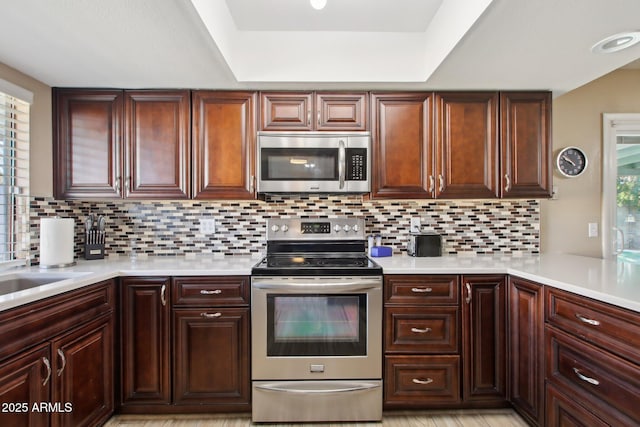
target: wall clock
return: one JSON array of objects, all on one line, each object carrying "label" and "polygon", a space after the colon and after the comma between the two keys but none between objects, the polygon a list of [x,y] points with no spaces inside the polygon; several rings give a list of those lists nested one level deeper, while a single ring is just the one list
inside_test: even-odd
[{"label": "wall clock", "polygon": [[587,157],[584,151],[577,147],[567,147],[560,150],[556,158],[556,166],[561,175],[568,177],[576,177],[582,174],[586,170],[588,163]]}]

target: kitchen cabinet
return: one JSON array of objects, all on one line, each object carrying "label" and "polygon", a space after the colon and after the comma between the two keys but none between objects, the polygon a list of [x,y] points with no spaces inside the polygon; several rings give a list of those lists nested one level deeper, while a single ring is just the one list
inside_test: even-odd
[{"label": "kitchen cabinet", "polygon": [[509,399],[516,411],[533,425],[542,425],[544,418],[544,300],[543,286],[537,283],[512,276],[509,279],[508,303],[509,317],[508,323],[509,333],[509,360],[510,372],[509,379],[510,385]]},{"label": "kitchen cabinet", "polygon": [[436,137],[435,142],[435,179],[437,183],[434,189],[436,198],[498,198],[498,166],[499,162],[498,151],[498,106],[499,98],[497,92],[444,92],[435,94]]},{"label": "kitchen cabinet", "polygon": [[158,198],[175,199],[188,198],[190,191],[190,95],[189,90],[142,91],[63,89],[53,89],[54,137],[53,145],[54,157],[54,197],[61,199],[106,198]]},{"label": "kitchen cabinet", "polygon": [[502,275],[463,275],[460,280],[464,290],[462,306],[462,326],[463,332],[462,357],[464,362],[463,367],[463,395],[466,402],[476,407],[499,407],[506,406],[506,278]]},{"label": "kitchen cabinet", "polygon": [[0,358],[0,399],[3,404],[14,404],[13,408],[8,407],[0,412],[0,425],[41,426],[90,426],[103,424],[114,411],[114,388],[113,384],[114,354],[113,324],[115,303],[115,287],[113,281],[106,281],[82,289],[28,304],[0,313],[0,332],[4,338]]},{"label": "kitchen cabinet", "polygon": [[173,311],[174,355],[174,375],[173,388],[174,404],[179,405],[209,405],[219,411],[248,411],[250,407],[249,342],[249,278],[244,276],[234,277],[177,277],[173,279],[173,294],[175,298]]},{"label": "kitchen cabinet", "polygon": [[500,193],[501,197],[540,198],[547,198],[551,196],[552,188],[552,149],[551,126],[551,92],[502,92],[500,96],[501,132],[501,151],[500,174],[502,184]]},{"label": "kitchen cabinet", "polygon": [[[637,349],[640,344],[640,320],[636,313],[556,289],[545,288],[546,306],[545,310],[546,390],[547,400],[555,405],[549,407],[546,418],[547,426],[559,426],[564,419],[593,419],[602,424],[621,426],[637,426],[640,422],[640,410],[637,397],[640,393],[640,367]],[[560,391],[571,397],[572,406],[566,404]]]},{"label": "kitchen cabinet", "polygon": [[122,279],[122,364],[121,373],[123,413],[169,413],[213,411],[235,412],[250,410],[249,341],[249,278],[245,276],[187,277],[128,277]]},{"label": "kitchen cabinet", "polygon": [[254,183],[255,179],[255,166],[256,102],[257,96],[255,92],[242,92],[206,91],[199,90],[192,92],[193,131],[193,180],[194,190],[193,199],[255,199]]},{"label": "kitchen cabinet", "polygon": [[460,336],[459,317],[459,277],[454,275],[392,275],[384,277],[384,408],[391,409],[426,407],[459,406],[461,402]]},{"label": "kitchen cabinet", "polygon": [[264,92],[260,93],[261,103],[261,119],[260,130],[265,131],[364,131],[368,130],[368,101],[366,92]]},{"label": "kitchen cabinet", "polygon": [[126,277],[121,279],[121,401],[123,413],[129,405],[143,404],[154,405],[167,405],[171,403],[170,362],[170,277]]},{"label": "kitchen cabinet", "polygon": [[433,93],[410,92],[408,93],[372,93],[371,98],[372,110],[372,198],[411,198],[420,199],[434,197],[435,186],[433,152]]}]

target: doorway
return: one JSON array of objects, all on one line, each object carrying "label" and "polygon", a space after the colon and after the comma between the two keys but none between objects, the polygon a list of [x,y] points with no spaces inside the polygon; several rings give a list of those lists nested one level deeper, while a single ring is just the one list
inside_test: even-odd
[{"label": "doorway", "polygon": [[640,114],[603,114],[603,188],[602,211],[602,247],[603,257],[608,259],[618,257],[624,258],[625,260],[640,263]]}]

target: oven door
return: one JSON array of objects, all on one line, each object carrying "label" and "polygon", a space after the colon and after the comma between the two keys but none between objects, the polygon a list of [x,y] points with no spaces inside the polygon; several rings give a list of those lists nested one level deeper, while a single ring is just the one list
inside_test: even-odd
[{"label": "oven door", "polygon": [[252,375],[254,380],[299,379],[370,379],[381,378],[382,354],[382,280],[380,276],[343,278],[335,277],[252,277]]}]

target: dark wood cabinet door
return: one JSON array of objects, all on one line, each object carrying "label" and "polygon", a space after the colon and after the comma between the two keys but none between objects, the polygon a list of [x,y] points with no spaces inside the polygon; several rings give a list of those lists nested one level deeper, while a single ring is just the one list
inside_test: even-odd
[{"label": "dark wood cabinet door", "polygon": [[112,415],[114,407],[113,363],[114,357],[113,323],[111,314],[86,325],[67,335],[53,341],[51,349],[52,355],[53,397],[52,402],[71,406],[51,413],[51,426],[56,427],[75,427],[101,425]]},{"label": "dark wood cabinet door", "polygon": [[432,128],[432,93],[372,93],[371,98],[371,106],[373,110],[372,137],[373,166],[372,171],[372,198],[432,198],[436,180],[433,175]]},{"label": "dark wood cabinet door", "polygon": [[550,197],[552,189],[552,149],[551,126],[551,94],[547,92],[503,92],[500,99],[501,121],[501,197]]},{"label": "dark wood cabinet door", "polygon": [[502,275],[481,275],[477,276],[462,276],[463,292],[462,314],[463,318],[463,396],[464,400],[477,406],[503,406],[506,402],[506,292],[505,288],[506,280]]},{"label": "dark wood cabinet door", "polygon": [[517,411],[535,425],[542,424],[544,417],[544,297],[542,285],[515,277],[509,277],[509,338],[510,390],[509,399]]},{"label": "dark wood cabinet door", "polygon": [[318,92],[316,95],[316,130],[321,131],[364,131],[368,129],[368,108],[367,95],[365,92],[357,93],[330,93]]},{"label": "dark wood cabinet door", "polygon": [[548,427],[607,427],[618,424],[605,422],[590,412],[583,406],[577,402],[572,392],[552,383],[548,383],[546,387],[546,413],[545,422],[538,424]]},{"label": "dark wood cabinet door", "polygon": [[260,130],[267,131],[306,131],[313,130],[314,126],[313,121],[313,92],[262,92],[260,96],[261,102],[261,119]]},{"label": "dark wood cabinet door", "polygon": [[193,127],[193,151],[194,199],[255,199],[254,183],[255,132],[256,102],[256,92],[234,92],[194,91],[192,97]]},{"label": "dark wood cabinet door", "polygon": [[170,277],[130,277],[121,279],[121,392],[123,405],[134,404],[169,404],[171,400],[170,375]]},{"label": "dark wood cabinet door", "polygon": [[190,198],[190,92],[186,90],[170,91],[125,91],[125,153],[126,161],[123,180],[125,197],[179,199]]},{"label": "dark wood cabinet door", "polygon": [[49,412],[32,411],[33,405],[50,402],[50,385],[53,378],[51,370],[49,348],[48,343],[8,360],[0,366],[0,402],[3,406],[0,412],[0,425],[5,426],[44,427],[49,426]]},{"label": "dark wood cabinet door", "polygon": [[116,90],[93,90],[53,89],[53,143],[54,195],[55,199],[102,198],[122,198],[121,175],[121,149],[123,102],[123,92]]},{"label": "dark wood cabinet door", "polygon": [[498,198],[497,176],[498,172],[498,97],[498,92],[445,92],[435,94],[436,116],[436,147],[435,151],[436,167],[436,180],[435,193],[437,198]]},{"label": "dark wood cabinet door", "polygon": [[196,404],[214,404],[225,410],[248,410],[250,398],[249,356],[249,308],[219,308],[175,309],[173,314],[174,340],[174,401],[175,405]]}]

